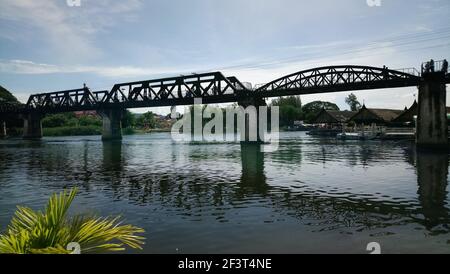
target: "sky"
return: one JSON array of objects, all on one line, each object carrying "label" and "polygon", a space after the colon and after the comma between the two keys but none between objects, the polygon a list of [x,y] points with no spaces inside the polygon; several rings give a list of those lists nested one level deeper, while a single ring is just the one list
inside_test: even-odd
[{"label": "sky", "polygon": [[[249,82],[254,85],[264,83],[294,72],[326,65],[365,65],[381,67],[385,65],[393,69],[420,67],[421,63],[431,59],[450,59],[450,0],[225,0],[79,0],[80,5],[70,5],[78,0],[0,0],[0,84],[12,92],[20,101],[26,102],[29,94],[79,88],[85,83],[93,90],[111,89],[114,84],[123,82],[145,80],[167,76],[220,70],[227,76],[235,76],[243,82]],[[398,89],[363,91],[354,92],[360,101],[373,108],[394,108],[401,109],[412,104],[417,93],[416,87]],[[348,92],[301,96],[303,103],[319,100],[335,102],[342,109],[346,109],[345,98]],[[160,113],[169,113],[169,108],[160,108],[153,111]],[[133,112],[143,112],[147,109],[134,109]]]}]

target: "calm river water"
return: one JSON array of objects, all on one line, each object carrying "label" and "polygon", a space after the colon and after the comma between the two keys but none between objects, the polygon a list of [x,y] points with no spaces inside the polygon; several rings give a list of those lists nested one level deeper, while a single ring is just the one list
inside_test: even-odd
[{"label": "calm river water", "polygon": [[383,253],[450,253],[450,203],[448,169],[449,153],[435,154],[419,152],[408,142],[379,142],[337,141],[333,139],[317,139],[298,132],[282,133],[279,151],[263,154],[256,146],[242,146],[238,143],[221,143],[207,144],[173,143],[168,133],[128,136],[120,143],[102,143],[99,136],[46,138],[41,141],[0,140],[0,231],[5,229],[18,204],[42,209],[50,194],[76,185],[80,191],[73,205],[73,211],[109,215],[123,215],[127,222],[145,228],[147,238],[143,253],[367,253],[366,247],[369,242],[380,242]]}]

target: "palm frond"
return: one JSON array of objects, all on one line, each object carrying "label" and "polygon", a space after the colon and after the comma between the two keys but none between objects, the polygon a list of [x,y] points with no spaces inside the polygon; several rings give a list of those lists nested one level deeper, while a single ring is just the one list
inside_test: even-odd
[{"label": "palm frond", "polygon": [[14,216],[9,227],[10,230],[16,233],[23,229],[27,230],[31,230],[35,225],[36,224],[38,219],[39,213],[38,213],[27,207],[18,206]]},{"label": "palm frond", "polygon": [[89,216],[77,215],[71,218],[67,218],[67,212],[77,193],[76,188],[69,191],[65,191],[59,194],[53,194],[49,200],[44,212],[36,212],[29,208],[19,206],[8,228],[8,232],[4,235],[0,235],[0,253],[5,253],[24,254],[28,253],[35,254],[66,254],[71,253],[66,248],[69,243],[76,242],[81,245],[82,253],[91,253],[121,251],[125,250],[125,246],[137,249],[142,249],[144,237],[136,235],[145,231],[143,229],[130,225],[123,225],[119,222],[120,217],[110,218],[112,217],[100,218]]},{"label": "palm frond", "polygon": [[[115,218],[102,218],[90,219],[83,223],[74,238],[73,241],[79,242],[83,250],[88,250],[94,252],[98,252],[107,251],[111,248],[115,250],[123,250],[122,246],[126,245],[132,248],[141,249],[141,245],[145,243],[143,242],[144,238],[135,234],[144,232],[143,229],[130,225],[121,225],[118,221],[120,217]],[[114,240],[118,242],[110,246],[104,246],[102,243],[113,241]]]},{"label": "palm frond", "polygon": [[5,235],[0,235],[0,253],[9,254],[25,254],[27,253],[30,239],[30,233],[23,229],[16,233],[12,233],[12,231],[9,231],[9,233]]},{"label": "palm frond", "polygon": [[45,218],[48,225],[52,227],[56,227],[60,226],[65,219],[68,210],[75,197],[77,192],[76,187],[69,192],[66,190],[59,194],[53,194],[49,201],[45,211]]},{"label": "palm frond", "polygon": [[69,250],[67,250],[67,248],[60,245],[55,246],[57,247],[50,247],[38,249],[30,249],[30,253],[33,254],[69,254],[72,252]]}]

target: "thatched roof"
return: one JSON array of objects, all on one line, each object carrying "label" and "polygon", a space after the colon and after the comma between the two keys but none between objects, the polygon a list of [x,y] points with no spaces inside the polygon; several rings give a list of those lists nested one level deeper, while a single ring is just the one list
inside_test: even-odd
[{"label": "thatched roof", "polygon": [[350,111],[342,111],[330,110],[322,109],[316,116],[312,121],[312,123],[319,124],[326,124],[343,123],[347,122],[356,112]]},{"label": "thatched roof", "polygon": [[352,116],[350,120],[355,122],[358,123],[363,123],[367,124],[374,123],[389,123],[396,118],[401,114],[402,114],[403,110],[387,109],[380,109],[366,108],[365,105],[356,114]]},{"label": "thatched roof", "polygon": [[414,116],[417,116],[418,114],[418,105],[416,100],[415,100],[411,107],[406,109],[397,117],[393,120],[391,121],[394,123],[404,123],[413,122],[414,120]]}]

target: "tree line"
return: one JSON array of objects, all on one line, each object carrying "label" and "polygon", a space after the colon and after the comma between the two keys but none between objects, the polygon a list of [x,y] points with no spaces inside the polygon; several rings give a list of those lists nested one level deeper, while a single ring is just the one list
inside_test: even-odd
[{"label": "tree line", "polygon": [[[66,113],[46,115],[42,120],[42,124],[45,136],[51,136],[82,135],[99,135],[102,131],[102,120],[101,116],[97,114],[81,115],[77,115],[72,112],[70,113]],[[155,113],[151,112],[150,111],[142,114],[131,113],[128,109],[124,113],[121,121],[124,134],[130,134],[148,131],[154,129],[166,128],[168,126],[162,123]]]},{"label": "tree line", "polygon": [[[278,106],[280,115],[280,127],[292,126],[295,121],[300,121],[311,122],[322,109],[339,111],[340,109],[335,103],[324,101],[314,101],[303,105],[300,96],[287,96],[274,99],[268,107]],[[77,116],[73,113],[60,114],[48,115],[43,120],[43,128],[50,128],[73,127],[77,128],[84,127],[101,128],[102,122],[100,115],[87,115]],[[126,110],[123,115],[122,126],[125,132],[131,132],[134,130],[148,130],[167,127],[167,125],[162,125],[161,122],[154,113],[150,111],[142,114],[136,114]],[[352,93],[344,100],[349,106],[350,110],[355,111],[359,110],[361,106],[356,96]],[[191,115],[193,115],[193,105],[190,108]]]},{"label": "tree line", "polygon": [[[287,97],[281,97],[276,99],[272,101],[271,106],[278,106],[280,113],[280,126],[292,126],[294,123],[294,121],[300,121],[311,122],[322,109],[339,111],[340,109],[335,103],[324,101],[314,101],[303,105],[300,96],[289,96]],[[356,111],[360,109],[361,105],[355,95],[352,93],[347,97],[346,97],[345,101],[349,106],[351,111]]]}]

